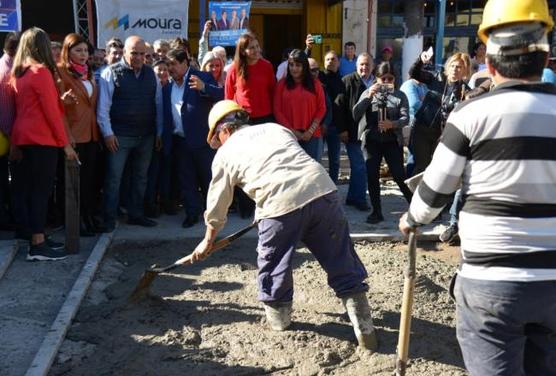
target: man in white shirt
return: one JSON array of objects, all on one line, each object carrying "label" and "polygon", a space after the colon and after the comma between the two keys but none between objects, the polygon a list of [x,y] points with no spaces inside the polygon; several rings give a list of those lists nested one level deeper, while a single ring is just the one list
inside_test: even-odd
[{"label": "man in white shirt", "polygon": [[207,141],[218,150],[212,165],[213,178],[210,184],[205,215],[206,231],[205,237],[196,248],[193,255],[194,261],[203,259],[209,255],[217,234],[225,224],[228,208],[232,202],[234,186],[239,186],[256,204],[255,219],[258,223],[259,233],[258,258],[258,299],[263,302],[268,321],[273,330],[284,330],[289,326],[293,294],[293,280],[292,259],[299,241],[303,242],[313,254],[328,275],[328,282],[343,303],[347,310],[360,346],[369,350],[376,350],[377,342],[366,294],[368,287],[365,281],[367,273],[355,251],[349,233],[349,228],[336,187],[322,166],[303,151],[291,131],[282,126],[271,123],[247,127],[248,115],[237,103],[227,100],[218,102],[209,113],[209,131]]}]

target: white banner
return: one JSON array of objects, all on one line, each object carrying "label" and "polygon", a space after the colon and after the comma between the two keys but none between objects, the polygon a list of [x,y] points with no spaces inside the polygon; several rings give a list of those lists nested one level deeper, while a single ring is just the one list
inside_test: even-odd
[{"label": "white banner", "polygon": [[177,37],[187,38],[188,24],[188,14],[189,0],[96,0],[97,16],[98,46],[102,48],[110,38],[117,37],[124,41],[129,35],[136,35],[140,36],[150,43],[158,39],[171,39]]}]

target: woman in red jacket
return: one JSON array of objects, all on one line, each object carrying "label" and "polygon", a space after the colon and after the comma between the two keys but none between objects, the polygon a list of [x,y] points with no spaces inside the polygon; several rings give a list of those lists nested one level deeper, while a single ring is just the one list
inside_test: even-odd
[{"label": "woman in red jacket", "polygon": [[225,87],[225,99],[230,99],[235,101],[249,113],[250,119],[250,124],[258,124],[275,121],[272,115],[272,101],[276,81],[273,69],[272,64],[261,56],[261,49],[258,41],[255,35],[251,33],[246,33],[241,35],[237,43],[234,61],[227,73]]},{"label": "woman in red jacket", "polygon": [[[73,33],[66,35],[63,44],[60,61],[58,68],[61,80],[61,92],[69,91],[64,100],[65,118],[68,127],[70,143],[79,154],[81,165],[79,174],[80,180],[80,212],[81,220],[80,232],[81,236],[92,236],[99,230],[95,225],[93,218],[94,205],[97,201],[97,196],[95,180],[99,147],[99,130],[96,118],[97,90],[96,84],[93,76],[93,72],[88,65],[89,49],[87,41],[80,35]],[[58,176],[64,178],[64,169],[58,171]]]},{"label": "woman in red jacket", "polygon": [[[17,184],[22,188],[27,221],[24,225],[31,235],[31,242],[27,260],[58,260],[66,257],[62,244],[54,242],[45,237],[44,232],[49,196],[53,187],[59,149],[63,148],[67,159],[76,159],[77,155],[69,142],[64,125],[63,116],[63,107],[56,84],[58,73],[50,48],[49,36],[41,29],[33,27],[22,34],[12,69],[12,86],[14,93],[16,113],[11,138],[13,149],[11,153],[13,158],[20,159],[18,179],[22,180]],[[70,94],[64,93],[63,97]]]},{"label": "woman in red jacket", "polygon": [[323,143],[321,135],[320,124],[326,113],[326,101],[322,85],[311,75],[307,55],[302,51],[296,48],[288,56],[287,76],[279,81],[274,96],[274,115],[278,123],[292,130],[296,136],[302,148],[315,160],[320,161],[322,154]]}]

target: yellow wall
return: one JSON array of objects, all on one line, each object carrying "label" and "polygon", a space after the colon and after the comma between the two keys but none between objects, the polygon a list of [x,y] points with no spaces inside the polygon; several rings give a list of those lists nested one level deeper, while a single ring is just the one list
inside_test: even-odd
[{"label": "yellow wall", "polygon": [[322,63],[324,55],[328,50],[334,50],[340,54],[342,51],[342,4],[338,3],[332,6],[327,6],[325,2],[320,0],[306,0],[305,5],[305,17],[307,29],[307,33],[316,34],[320,34],[324,37],[322,45],[314,45],[312,53],[312,57]]}]

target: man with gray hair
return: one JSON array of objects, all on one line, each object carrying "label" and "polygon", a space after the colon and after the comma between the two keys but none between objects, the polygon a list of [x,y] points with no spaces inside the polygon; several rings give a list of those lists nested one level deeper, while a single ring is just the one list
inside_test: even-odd
[{"label": "man with gray hair", "polygon": [[162,39],[158,39],[153,42],[153,46],[155,55],[155,60],[159,60],[166,59],[166,55],[170,49],[170,45],[168,41]]},{"label": "man with gray hair", "polygon": [[345,88],[344,93],[338,100],[343,112],[343,122],[338,124],[338,131],[340,139],[346,146],[347,153],[349,158],[351,171],[348,195],[346,199],[346,205],[353,206],[361,211],[369,211],[369,206],[366,199],[367,185],[367,175],[365,162],[361,148],[361,141],[357,138],[358,130],[358,126],[353,118],[352,109],[358,101],[361,95],[374,81],[373,71],[374,67],[372,56],[367,53],[361,53],[356,60],[356,71],[342,78]]},{"label": "man with gray hair", "polygon": [[113,231],[118,207],[120,182],[126,161],[130,158],[131,166],[131,194],[128,205],[128,224],[150,227],[158,224],[144,216],[143,203],[147,180],[147,173],[156,136],[156,145],[160,146],[160,138],[162,131],[162,94],[161,87],[152,68],[144,64],[146,49],[145,41],[137,36],[130,36],[126,40],[121,61],[108,67],[101,74],[97,117],[107,150],[107,168],[104,189],[104,218],[106,231]]}]

